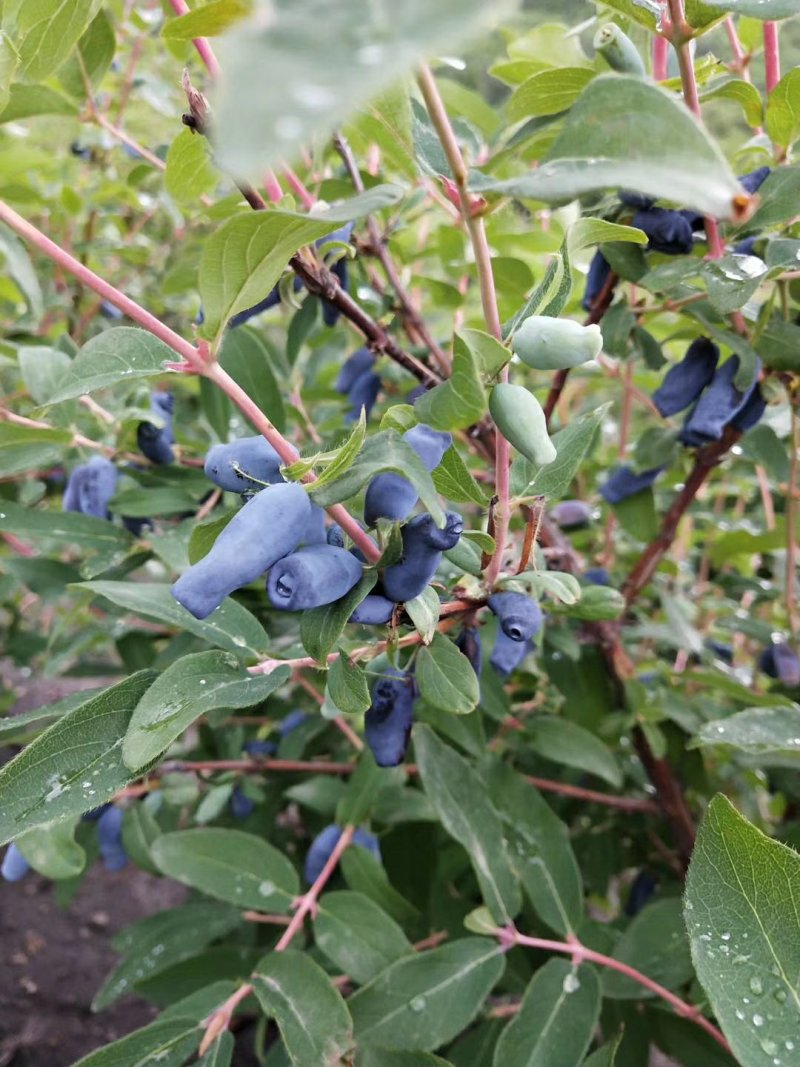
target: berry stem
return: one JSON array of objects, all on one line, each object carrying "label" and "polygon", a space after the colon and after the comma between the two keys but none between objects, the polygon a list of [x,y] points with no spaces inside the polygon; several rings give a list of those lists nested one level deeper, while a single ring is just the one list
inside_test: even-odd
[{"label": "berry stem", "polygon": [[616,971],[650,991],[670,1005],[677,1014],[699,1026],[725,1050],[730,1052],[730,1047],[720,1030],[704,1017],[698,1008],[688,1003],[646,975],[625,963],[587,947],[573,937],[564,942],[523,935],[512,926],[494,931],[501,944],[508,947],[521,946],[570,956],[574,964],[588,962]]},{"label": "berry stem", "polygon": [[[220,67],[213,50],[207,39],[202,37],[192,39],[192,43],[207,69],[212,78],[217,78],[220,72]],[[181,16],[187,14],[191,10],[185,0],[169,0],[170,5],[177,16]]]},{"label": "berry stem", "polygon": [[763,25],[764,56],[766,89],[768,94],[772,93],[780,80],[780,56],[778,23],[774,21],[765,21]]},{"label": "berry stem", "polygon": [[653,38],[652,59],[652,74],[654,81],[659,82],[666,80],[668,68],[669,42],[664,36],[658,34]]}]

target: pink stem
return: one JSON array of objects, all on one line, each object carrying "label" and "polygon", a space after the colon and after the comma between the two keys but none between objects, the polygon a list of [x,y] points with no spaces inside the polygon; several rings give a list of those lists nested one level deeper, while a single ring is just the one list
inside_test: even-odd
[{"label": "pink stem", "polygon": [[308,211],[316,204],[316,199],[312,193],[308,190],[300,178],[289,165],[284,162],[282,166],[283,173],[287,183],[303,204]]},{"label": "pink stem", "polygon": [[[192,43],[206,67],[210,75],[214,78],[218,77],[220,71],[220,67],[212,48],[207,39],[202,37],[193,39]],[[181,16],[187,14],[191,10],[185,0],[169,0],[171,6],[176,15]]]},{"label": "pink stem", "polygon": [[641,972],[620,961],[591,949],[576,941],[562,942],[526,936],[512,928],[496,932],[502,943],[525,946],[544,951],[549,951],[571,956],[574,962],[590,962],[619,972],[661,998],[673,1008],[678,1015],[689,1020],[699,1026],[715,1040],[723,1049],[730,1052],[730,1048],[723,1034],[693,1006],[684,1001],[673,993]]},{"label": "pink stem", "polygon": [[767,93],[771,93],[775,88],[780,80],[780,56],[778,23],[774,21],[765,21],[763,27],[764,52],[766,85]]},{"label": "pink stem", "polygon": [[306,915],[315,911],[317,899],[336,868],[342,855],[351,842],[355,831],[355,826],[348,825],[343,831],[336,845],[321,872],[307,893],[302,897],[289,925],[275,947],[276,952],[284,951],[290,944],[302,926]]},{"label": "pink stem", "polygon": [[268,170],[264,179],[264,187],[268,197],[272,203],[277,203],[283,198],[283,192],[276,176],[272,170]]},{"label": "pink stem", "polygon": [[663,35],[656,35],[653,41],[652,61],[653,75],[653,79],[658,82],[666,80],[668,68],[669,42]]}]

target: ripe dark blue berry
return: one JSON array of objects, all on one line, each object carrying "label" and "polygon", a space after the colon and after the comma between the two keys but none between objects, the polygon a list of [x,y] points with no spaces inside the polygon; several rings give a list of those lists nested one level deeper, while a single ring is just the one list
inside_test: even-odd
[{"label": "ripe dark blue berry", "polygon": [[[339,841],[343,830],[335,824],[330,824],[321,831],[313,840],[307,854],[304,866],[304,878],[309,885],[313,884],[319,877]],[[377,840],[373,835],[359,829],[353,834],[352,845],[367,849],[376,859],[381,860],[380,852]]]},{"label": "ripe dark blue berry", "polygon": [[549,512],[551,518],[563,529],[575,529],[587,526],[592,521],[592,508],[584,502],[579,500],[566,500],[560,502],[552,507]]},{"label": "ripe dark blue berry", "polygon": [[739,181],[748,193],[753,194],[757,191],[771,173],[771,168],[765,165],[743,175],[739,177]]},{"label": "ripe dark blue berry", "polygon": [[257,494],[240,509],[219,535],[208,554],[185,572],[172,587],[172,596],[198,619],[206,618],[230,593],[254,580],[297,547],[309,518],[311,505],[306,492],[297,483],[283,483],[268,487]]},{"label": "ripe dark blue berry", "polygon": [[229,804],[230,810],[233,817],[240,820],[246,819],[252,814],[255,809],[255,802],[243,792],[240,786],[235,786],[230,797]]},{"label": "ripe dark blue berry", "polygon": [[500,629],[498,633],[490,659],[490,664],[502,678],[512,673],[523,661],[533,647],[531,641],[516,641],[509,637]]},{"label": "ripe dark blue berry", "polygon": [[606,568],[600,567],[586,569],[583,575],[584,580],[594,585],[609,586],[611,585],[610,575]]},{"label": "ripe dark blue berry", "polygon": [[380,377],[372,371],[366,371],[355,379],[347,395],[351,406],[345,417],[346,422],[355,422],[360,418],[362,407],[365,411],[365,417],[368,418],[376,401],[382,385]]},{"label": "ripe dark blue berry", "polygon": [[113,805],[109,805],[97,821],[97,835],[100,853],[107,871],[117,871],[126,865],[128,857],[122,842],[121,832],[123,817],[122,809]]},{"label": "ripe dark blue berry", "polygon": [[64,511],[72,511],[108,520],[110,516],[108,505],[115,491],[118,475],[117,469],[112,462],[100,456],[93,456],[87,463],[75,467],[69,477],[63,498],[62,506]]},{"label": "ripe dark blue berry", "polygon": [[356,608],[349,618],[350,622],[365,625],[380,625],[390,622],[396,603],[379,594],[368,594]]},{"label": "ripe dark blue berry", "polygon": [[[678,435],[681,442],[690,447],[698,447],[721,438],[725,427],[743,413],[750,400],[758,390],[758,376],[761,365],[759,360],[754,380],[744,393],[737,388],[734,381],[739,368],[739,357],[734,355],[718,368],[708,386],[700,396]],[[760,417],[756,403],[755,412]]]},{"label": "ripe dark blue berry", "polygon": [[693,247],[693,228],[691,222],[681,212],[660,208],[652,208],[644,211],[638,211],[634,214],[631,225],[644,231],[648,238],[648,249],[671,255],[687,254],[691,252]]},{"label": "ripe dark blue berry", "polygon": [[108,301],[102,301],[100,307],[100,313],[103,317],[113,321],[119,321],[124,317],[124,313],[113,304]]},{"label": "ripe dark blue berry", "polygon": [[358,378],[366,372],[372,370],[375,360],[375,356],[367,347],[362,347],[350,355],[341,367],[334,387],[341,395],[347,395]]},{"label": "ripe dark blue berry", "polygon": [[273,741],[258,739],[253,739],[245,742],[243,747],[245,752],[249,755],[257,758],[261,757],[265,758],[274,755],[276,751],[276,745]]},{"label": "ripe dark blue berry", "polygon": [[[368,526],[373,526],[381,517],[400,522],[406,518],[413,508],[418,498],[417,492],[412,483],[400,475],[390,472],[378,474],[370,483],[365,496],[364,516]],[[425,424],[420,424],[403,433],[403,438],[417,453],[426,469],[431,472],[439,465],[445,453],[452,443],[452,437],[449,433],[437,431]]]},{"label": "ripe dark blue berry", "polygon": [[543,622],[543,614],[537,601],[524,593],[508,591],[496,593],[489,597],[488,606],[497,617],[503,633],[514,641],[524,642],[536,636],[541,629]]},{"label": "ripe dark blue berry", "polygon": [[642,194],[626,190],[619,190],[618,197],[623,204],[636,210],[647,211],[654,207],[655,203],[655,199]]},{"label": "ripe dark blue berry", "polygon": [[[252,318],[273,307],[277,306],[281,302],[279,286],[277,282],[271,291],[260,301],[251,307],[240,312],[232,317],[228,322],[228,327],[233,328],[242,325]],[[303,286],[299,278],[295,278],[294,283],[294,287],[295,291],[299,291]]]},{"label": "ripe dark blue berry", "polygon": [[714,654],[719,659],[729,665],[733,665],[733,649],[731,645],[727,643],[717,641],[713,639],[707,639],[704,643],[706,648]]},{"label": "ripe dark blue berry", "polygon": [[416,696],[416,688],[412,675],[390,667],[384,675],[377,679],[372,688],[372,703],[365,716],[365,738],[378,766],[389,767],[400,765],[405,757],[413,721],[413,713]]},{"label": "ripe dark blue berry", "polygon": [[793,687],[800,686],[800,660],[792,647],[783,641],[773,643],[765,648],[760,655],[758,663],[760,669],[770,677],[779,680],[785,685]]},{"label": "ripe dark blue berry", "polygon": [[630,497],[652,486],[664,468],[658,467],[642,472],[636,472],[626,465],[614,469],[607,480],[599,490],[602,497],[610,504],[617,504]]},{"label": "ripe dark blue berry", "polygon": [[692,342],[681,361],[670,368],[659,387],[653,394],[653,402],[662,416],[667,417],[683,410],[696,401],[702,391],[713,379],[720,356],[719,348],[710,339],[702,337]]},{"label": "ripe dark blue berry", "polygon": [[482,644],[479,630],[475,627],[466,626],[461,632],[455,642],[456,646],[469,661],[476,675],[480,678],[483,660],[482,653]]},{"label": "ripe dark blue berry", "polygon": [[242,438],[227,444],[214,445],[207,453],[204,466],[205,475],[219,487],[227,491],[240,493],[247,489],[259,489],[262,483],[276,484],[283,480],[279,469],[282,461],[277,452],[262,435]]},{"label": "ripe dark blue berry", "polygon": [[325,523],[325,510],[316,505],[312,504],[311,509],[311,513],[302,537],[301,544],[309,545],[314,544],[327,543],[327,533]]},{"label": "ripe dark blue berry", "polygon": [[168,465],[174,461],[174,452],[165,427],[159,427],[150,422],[140,422],[137,428],[137,444],[140,452],[153,463],[159,465]]},{"label": "ripe dark blue berry", "polygon": [[23,879],[30,869],[30,865],[21,852],[15,843],[12,842],[7,849],[0,867],[0,874],[5,881],[10,882],[17,882]]},{"label": "ripe dark blue berry", "polygon": [[457,512],[447,512],[444,529],[438,528],[430,514],[425,513],[415,517],[402,530],[402,556],[400,561],[386,568],[383,575],[384,591],[389,599],[399,602],[405,602],[417,596],[430,584],[441,561],[442,552],[453,548],[463,532],[463,520]]},{"label": "ripe dark blue berry", "polygon": [[309,719],[309,715],[299,710],[293,710],[284,717],[278,727],[280,736],[284,737],[291,733],[299,727]]},{"label": "ripe dark blue berry", "polygon": [[658,884],[657,876],[648,871],[642,870],[636,876],[630,888],[624,914],[630,917],[636,916],[653,896]]},{"label": "ripe dark blue berry", "polygon": [[267,583],[267,590],[271,602],[277,609],[289,611],[307,610],[334,602],[347,594],[360,579],[362,574],[362,565],[349,551],[326,544],[315,544],[292,553],[279,560],[271,569]]},{"label": "ripe dark blue berry", "polygon": [[601,252],[597,250],[592,260],[587,275],[582,304],[583,309],[590,312],[612,272],[609,264]]}]

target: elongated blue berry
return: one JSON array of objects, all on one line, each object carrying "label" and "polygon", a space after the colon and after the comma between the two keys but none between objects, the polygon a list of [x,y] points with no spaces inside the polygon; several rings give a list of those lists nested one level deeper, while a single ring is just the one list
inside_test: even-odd
[{"label": "elongated blue berry", "polygon": [[12,842],[8,847],[3,858],[2,864],[0,864],[0,874],[5,881],[10,882],[17,882],[23,879],[30,869],[30,865],[21,852],[15,843]]},{"label": "elongated blue berry", "polygon": [[[269,309],[278,305],[281,301],[279,286],[277,283],[264,298],[255,305],[236,314],[228,322],[228,327],[233,328],[242,325],[254,317]],[[300,278],[294,278],[294,290],[299,291],[303,286]]]},{"label": "elongated blue berry", "polygon": [[636,210],[647,211],[654,207],[656,201],[654,198],[628,190],[620,190],[617,195],[622,203]]},{"label": "elongated blue berry", "polygon": [[311,513],[302,537],[301,544],[311,545],[312,544],[327,543],[327,533],[325,523],[325,510],[316,505],[312,504],[311,509]]},{"label": "elongated blue berry", "polygon": [[413,711],[416,698],[416,687],[412,676],[407,672],[390,667],[373,685],[371,694],[372,702],[365,716],[365,738],[379,767],[389,767],[399,765],[405,757],[413,721]]},{"label": "elongated blue berry", "polygon": [[[341,837],[342,829],[334,824],[330,824],[321,831],[313,840],[307,854],[304,866],[304,876],[307,883],[311,885],[318,879]],[[377,840],[374,836],[362,830],[357,830],[353,836],[352,842],[354,846],[366,848],[375,858],[380,860],[380,852]]]},{"label": "elongated blue berry", "polygon": [[69,477],[62,501],[63,510],[77,512],[106,520],[110,518],[108,505],[115,491],[118,475],[117,469],[112,462],[101,456],[93,456],[89,461],[74,468]]},{"label": "elongated blue berry", "polygon": [[[323,323],[329,328],[335,326],[341,315],[340,309],[332,302],[323,298],[321,302]],[[348,261],[345,257],[335,263],[332,268],[332,272],[336,275],[340,286],[345,292],[348,291],[349,277]]]},{"label": "elongated blue berry", "polygon": [[595,585],[608,586],[612,585],[609,573],[607,569],[602,567],[594,567],[586,570],[582,576],[584,580]]},{"label": "elongated blue berry", "polygon": [[766,410],[767,404],[760,389],[757,385],[747,399],[743,406],[731,421],[731,425],[743,434],[753,428],[762,418]]},{"label": "elongated blue berry", "polygon": [[550,517],[563,529],[578,529],[586,526],[592,521],[592,508],[582,500],[566,500],[558,503],[551,508],[549,512]]},{"label": "elongated blue berry", "polygon": [[739,176],[739,181],[746,191],[752,195],[757,191],[771,173],[771,168],[765,165],[743,175]]},{"label": "elongated blue berry", "polygon": [[114,871],[119,870],[126,865],[128,858],[122,842],[121,832],[123,817],[122,809],[110,804],[102,814],[97,822],[97,834],[100,853],[107,870]]},{"label": "elongated blue berry", "polygon": [[240,493],[248,489],[259,489],[262,483],[276,484],[283,480],[279,469],[282,461],[277,452],[262,435],[256,435],[224,444],[215,445],[207,453],[204,465],[204,473],[214,484],[227,491]]},{"label": "elongated blue berry", "polygon": [[243,747],[245,752],[249,755],[255,757],[267,758],[275,754],[277,747],[275,742],[264,739],[252,739],[245,742]]},{"label": "elongated blue berry", "polygon": [[229,805],[232,816],[237,819],[243,820],[249,817],[255,809],[255,804],[254,800],[245,794],[240,786],[235,786],[230,796]]},{"label": "elongated blue berry", "polygon": [[358,378],[366,372],[372,370],[376,356],[366,347],[362,347],[350,355],[341,367],[334,387],[341,395],[347,395]]},{"label": "elongated blue berry", "polygon": [[137,444],[140,452],[153,463],[159,465],[168,465],[174,461],[174,453],[170,442],[164,432],[164,428],[157,426],[150,422],[140,422],[137,428]]},{"label": "elongated blue berry", "polygon": [[508,591],[496,593],[489,597],[488,606],[497,617],[503,633],[514,641],[523,642],[532,638],[540,631],[543,623],[543,614],[537,601],[523,593]]},{"label": "elongated blue berry", "polygon": [[642,472],[636,472],[626,465],[614,469],[607,480],[599,490],[602,497],[610,504],[617,504],[630,497],[652,486],[664,468],[658,467]]},{"label": "elongated blue berry", "polygon": [[380,625],[390,622],[396,603],[379,594],[369,594],[364,599],[354,610],[349,619],[350,623],[358,623],[364,625]]},{"label": "elongated blue berry", "polygon": [[[372,527],[381,517],[397,521],[405,519],[412,510],[418,499],[417,491],[409,480],[391,471],[378,475],[370,481],[365,498],[364,517],[367,524]],[[403,433],[403,438],[415,451],[428,471],[432,472],[440,463],[445,453],[452,444],[452,434],[438,431],[425,424],[420,424]]]},{"label": "elongated blue berry", "polygon": [[704,388],[712,381],[719,361],[720,350],[709,338],[701,337],[692,342],[681,361],[670,368],[659,387],[653,394],[653,402],[662,416],[667,417],[683,410],[695,402]]},{"label": "elongated blue berry", "polygon": [[299,710],[293,710],[284,717],[278,727],[280,736],[284,737],[291,733],[299,727],[309,719],[309,715]]},{"label": "elongated blue berry", "polygon": [[231,592],[253,581],[297,547],[309,518],[311,505],[306,492],[297,483],[283,483],[263,489],[244,505],[222,531],[207,555],[187,570],[172,587],[172,596],[198,619],[206,618]]},{"label": "elongated blue berry", "polygon": [[690,253],[693,247],[692,226],[689,220],[677,211],[660,208],[651,208],[645,211],[638,211],[634,214],[631,225],[644,231],[648,238],[648,249],[671,255],[686,254]]},{"label": "elongated blue berry", "polygon": [[437,527],[431,515],[427,513],[414,517],[402,530],[402,556],[400,561],[386,568],[383,577],[384,591],[389,599],[399,602],[410,600],[420,594],[431,582],[441,561],[442,552],[454,547],[463,532],[463,520],[456,512],[447,512],[445,526],[442,530]]},{"label": "elongated blue berry", "polygon": [[678,435],[680,441],[690,447],[698,447],[722,437],[725,427],[743,411],[753,395],[758,389],[758,376],[761,366],[760,359],[757,363],[755,378],[743,393],[735,386],[735,378],[739,368],[739,357],[734,355],[718,368],[709,385],[700,396]]},{"label": "elongated blue berry", "polygon": [[651,872],[642,869],[636,876],[630,888],[625,908],[625,914],[630,917],[634,917],[639,913],[652,897],[658,885],[658,878]]},{"label": "elongated blue berry", "polygon": [[509,637],[500,629],[498,633],[490,659],[490,663],[497,673],[504,677],[508,676],[518,667],[533,648],[532,641],[516,641]]},{"label": "elongated blue berry", "polygon": [[785,685],[793,687],[800,686],[800,660],[792,647],[785,642],[781,641],[767,646],[761,653],[758,663],[760,669],[770,677],[779,680]]},{"label": "elongated blue berry", "polygon": [[362,565],[349,551],[326,544],[315,544],[291,553],[280,560],[271,568],[267,583],[267,590],[271,602],[277,609],[289,611],[307,610],[334,602],[344,596],[357,584],[362,574]]},{"label": "elongated blue berry", "polygon": [[482,645],[480,631],[475,627],[468,626],[463,628],[455,642],[456,645],[469,661],[476,675],[480,678],[483,660],[482,653]]},{"label": "elongated blue berry", "polygon": [[584,310],[591,311],[612,272],[609,264],[601,252],[597,251],[592,259],[587,275],[582,304]]},{"label": "elongated blue berry", "polygon": [[348,422],[355,422],[359,419],[363,407],[366,418],[368,418],[376,401],[382,385],[380,377],[372,371],[366,371],[355,379],[347,395],[351,405],[350,409],[344,418]]}]

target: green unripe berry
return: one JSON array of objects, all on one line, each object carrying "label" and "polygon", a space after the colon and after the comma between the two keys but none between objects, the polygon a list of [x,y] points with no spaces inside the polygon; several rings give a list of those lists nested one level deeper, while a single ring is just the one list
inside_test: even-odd
[{"label": "green unripe berry", "polygon": [[522,324],[513,337],[512,347],[515,354],[530,367],[540,370],[561,370],[575,367],[596,358],[602,350],[602,333],[598,325],[583,326],[573,320],[541,316],[530,316]]},{"label": "green unripe berry", "polygon": [[598,31],[593,42],[595,49],[601,54],[612,69],[619,72],[644,77],[646,73],[644,63],[633,41],[615,24],[609,23]]},{"label": "green unripe berry", "polygon": [[557,452],[548,434],[544,412],[535,397],[524,387],[501,382],[493,388],[489,401],[490,412],[500,432],[520,453],[540,467],[554,462]]}]

